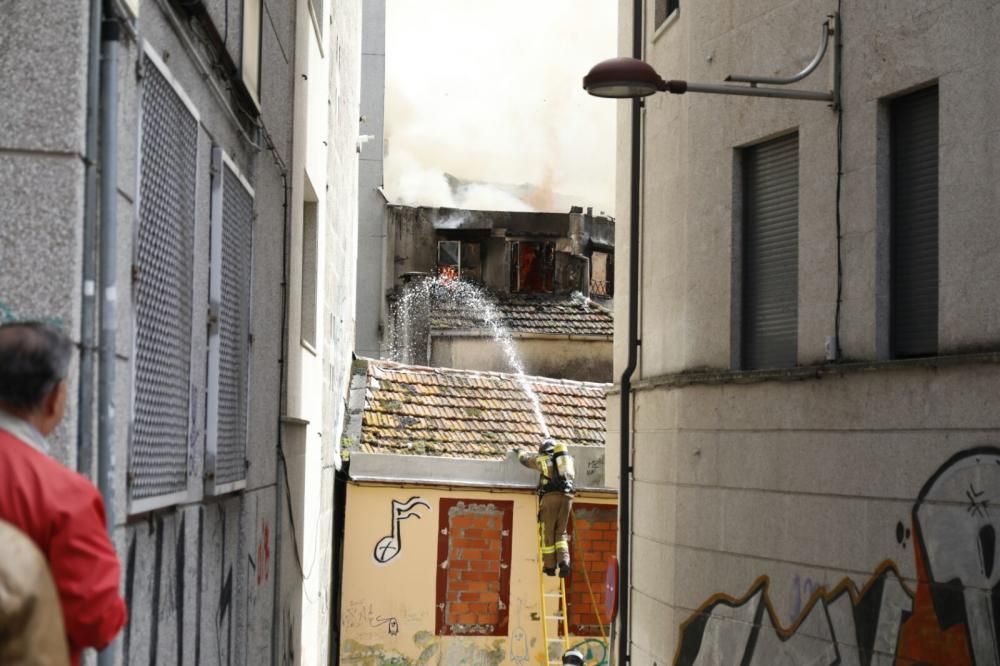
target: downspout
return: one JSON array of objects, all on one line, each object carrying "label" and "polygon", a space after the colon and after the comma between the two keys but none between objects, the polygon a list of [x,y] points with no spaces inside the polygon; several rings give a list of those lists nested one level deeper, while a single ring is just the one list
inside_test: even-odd
[{"label": "downspout", "polygon": [[[619,637],[617,666],[626,666],[630,659],[629,606],[630,602],[631,498],[632,467],[631,462],[631,377],[637,366],[638,332],[639,265],[640,245],[640,211],[641,99],[633,98],[631,104],[630,223],[629,229],[627,355],[626,366],[622,373],[620,383],[620,415],[619,552],[618,606],[619,616]],[[642,59],[643,0],[634,0],[633,21],[633,58]]]},{"label": "downspout", "polygon": [[[114,404],[117,314],[116,274],[117,268],[117,232],[118,131],[117,124],[118,85],[118,54],[121,26],[110,1],[104,0],[104,18],[101,28],[100,133],[100,242],[99,246],[100,290],[100,328],[98,372],[98,485],[105,507],[108,531],[113,541],[115,524],[113,449],[114,437]],[[110,647],[100,653],[98,659],[99,666],[111,666],[114,662],[114,650]]]},{"label": "downspout", "polygon": [[92,475],[93,449],[94,359],[95,351],[96,285],[97,271],[96,250],[98,231],[98,216],[97,195],[100,80],[101,20],[101,0],[90,0],[90,11],[85,148],[84,154],[85,182],[82,239],[83,250],[80,337],[80,361],[78,395],[77,454],[77,471],[88,477]]},{"label": "downspout", "polygon": [[[285,411],[287,388],[287,351],[289,299],[289,274],[290,266],[289,249],[291,229],[290,208],[290,196],[291,184],[284,164],[278,164],[281,173],[283,194],[282,215],[282,233],[281,328],[279,352],[279,388],[277,398],[278,405],[276,458],[275,475],[275,549],[274,603],[272,607],[272,626],[271,631],[272,663],[279,664],[279,652],[280,624],[283,619],[280,615],[282,587],[281,572],[282,566],[281,557],[282,549],[277,546],[277,540],[283,531],[282,510],[282,473],[285,462],[283,454],[284,438],[284,424],[281,417]],[[278,153],[265,130],[268,147],[276,157]]]}]

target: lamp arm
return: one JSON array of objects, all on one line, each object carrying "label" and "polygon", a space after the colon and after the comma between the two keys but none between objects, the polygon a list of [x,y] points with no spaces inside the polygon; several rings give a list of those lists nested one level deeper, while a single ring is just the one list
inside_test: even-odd
[{"label": "lamp arm", "polygon": [[765,77],[735,74],[726,77],[725,81],[740,82],[754,84],[786,85],[800,81],[813,72],[824,58],[828,45],[831,32],[830,21],[826,20],[822,25],[822,35],[820,47],[811,62],[797,74],[787,78],[775,77]]}]

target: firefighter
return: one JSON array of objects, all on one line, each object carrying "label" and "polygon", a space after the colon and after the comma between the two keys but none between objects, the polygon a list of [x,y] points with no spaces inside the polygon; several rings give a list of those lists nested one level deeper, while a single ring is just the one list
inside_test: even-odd
[{"label": "firefighter", "polygon": [[540,472],[537,490],[540,500],[538,519],[542,526],[543,541],[542,545],[543,573],[552,576],[557,574],[564,579],[569,573],[570,567],[567,527],[575,490],[574,483],[575,477],[574,462],[565,444],[557,443],[551,438],[546,438],[540,446],[537,453],[533,453],[517,450],[518,459],[521,464]]},{"label": "firefighter", "polygon": [[584,666],[585,663],[583,655],[578,649],[572,649],[562,654],[562,664],[565,666]]}]

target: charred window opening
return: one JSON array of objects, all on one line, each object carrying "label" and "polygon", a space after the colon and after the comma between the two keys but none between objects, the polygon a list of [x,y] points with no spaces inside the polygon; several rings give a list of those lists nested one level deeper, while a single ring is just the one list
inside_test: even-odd
[{"label": "charred window opening", "polygon": [[516,293],[535,293],[552,292],[555,272],[555,246],[553,242],[514,241],[509,243],[510,255],[510,291]]},{"label": "charred window opening", "polygon": [[437,256],[437,269],[440,274],[455,278],[460,277],[465,280],[476,281],[482,281],[482,267],[480,246],[479,242],[472,242],[453,240],[438,241]]},{"label": "charred window opening", "polygon": [[590,288],[591,295],[610,298],[614,296],[613,281],[614,273],[613,254],[601,251],[594,251],[591,256],[591,265]]}]

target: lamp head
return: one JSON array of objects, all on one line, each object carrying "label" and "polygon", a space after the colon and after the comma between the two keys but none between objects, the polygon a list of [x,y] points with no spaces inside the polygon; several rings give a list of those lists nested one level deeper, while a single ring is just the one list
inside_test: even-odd
[{"label": "lamp head", "polygon": [[644,97],[667,89],[667,85],[650,65],[638,59],[627,57],[620,57],[603,61],[594,66],[583,79],[583,87],[591,95],[608,98],[631,98]]}]

